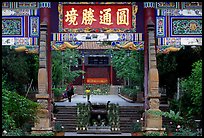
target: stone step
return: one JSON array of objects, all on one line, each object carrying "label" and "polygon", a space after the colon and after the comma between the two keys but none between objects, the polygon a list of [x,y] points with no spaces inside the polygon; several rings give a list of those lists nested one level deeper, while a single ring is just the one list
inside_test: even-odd
[{"label": "stone step", "polygon": [[56,121],[62,124],[76,124],[77,120],[78,119],[56,119]]},{"label": "stone step", "polygon": [[74,109],[75,110],[69,110],[65,109],[67,110],[63,109],[65,110],[58,110],[57,114],[63,114],[64,113],[69,114],[76,113],[78,111]]},{"label": "stone step", "polygon": [[66,124],[68,125],[64,124],[63,127],[64,125],[64,129],[69,129],[76,130],[77,124]]},{"label": "stone step", "polygon": [[57,109],[61,110],[65,110],[66,109],[67,110],[76,109],[76,106],[67,106],[69,107],[65,106],[56,106]]},{"label": "stone step", "polygon": [[65,114],[55,114],[56,119],[69,119],[73,118],[71,119],[76,118],[76,114],[69,115]]},{"label": "stone step", "polygon": [[136,112],[132,111],[119,111],[120,115],[126,114],[131,115],[137,114],[135,115],[139,114],[141,113],[139,113],[135,111]]},{"label": "stone step", "polygon": [[60,122],[64,127],[64,131],[71,132],[76,132],[77,120],[76,116],[77,112],[76,106],[68,106],[70,107],[64,106],[57,106],[56,108],[58,111],[56,115],[55,113],[56,121],[56,122]]}]

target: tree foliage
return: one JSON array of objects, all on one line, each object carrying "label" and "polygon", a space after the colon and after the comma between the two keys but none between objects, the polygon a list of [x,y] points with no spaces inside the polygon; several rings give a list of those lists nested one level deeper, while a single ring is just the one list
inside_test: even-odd
[{"label": "tree foliage", "polygon": [[158,54],[157,57],[157,67],[160,75],[167,74],[171,72],[175,72],[177,67],[176,56],[174,53],[171,53],[166,55],[164,54]]},{"label": "tree foliage", "polygon": [[74,66],[78,66],[78,58],[80,58],[80,54],[74,49],[68,49],[66,50],[61,52],[57,51],[53,51],[52,54],[52,77],[53,85],[57,87],[62,86],[67,82],[71,82],[75,80],[74,79],[78,77],[83,73],[85,73],[81,70],[73,70],[72,72],[71,67]]},{"label": "tree foliage", "polygon": [[196,62],[191,66],[193,67],[192,70],[191,75],[181,81],[181,86],[182,90],[184,93],[185,101],[188,94],[190,102],[189,100],[188,102],[188,106],[183,103],[183,106],[188,108],[188,113],[189,115],[198,114],[196,115],[201,114],[202,106],[202,60],[200,60]]},{"label": "tree foliage", "polygon": [[129,51],[122,49],[121,49],[117,51],[110,51],[108,52],[112,54],[112,65],[115,70],[116,70],[116,74],[118,78],[125,79],[129,79],[131,83],[130,85],[135,86],[139,86],[139,88],[143,87],[143,73],[144,75],[143,68],[144,68],[143,65],[144,65],[143,62],[144,62],[142,56],[143,58],[143,51]]},{"label": "tree foliage", "polygon": [[25,93],[25,86],[29,85],[29,84],[33,78],[33,86],[36,87],[37,87],[38,62],[38,55],[32,55],[24,53],[19,53],[13,50],[9,49],[9,47],[4,46],[2,49],[2,74],[3,76],[7,75],[6,79],[9,86],[8,89],[11,90],[16,90],[17,92],[22,94]]}]

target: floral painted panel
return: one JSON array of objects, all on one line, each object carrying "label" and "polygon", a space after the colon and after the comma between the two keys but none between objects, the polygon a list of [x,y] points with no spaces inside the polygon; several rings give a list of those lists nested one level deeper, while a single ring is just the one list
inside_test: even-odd
[{"label": "floral painted panel", "polygon": [[2,20],[2,36],[24,36],[23,29],[24,28],[23,25],[24,27],[23,22],[23,17],[3,17]]},{"label": "floral painted panel", "polygon": [[159,37],[165,37],[165,35],[166,37],[165,32],[166,34],[165,29],[166,23],[165,25],[166,20],[165,22],[165,17],[156,17],[156,36]]},{"label": "floral painted panel", "polygon": [[171,36],[202,36],[202,18],[185,18],[187,19],[183,18],[182,19],[176,18],[171,18]]},{"label": "floral painted panel", "polygon": [[40,22],[39,17],[35,16],[31,16],[29,17],[30,21],[30,29],[29,27],[30,31],[29,29],[30,33],[30,37],[38,37],[40,32],[39,25],[40,27],[40,23],[38,22]]}]

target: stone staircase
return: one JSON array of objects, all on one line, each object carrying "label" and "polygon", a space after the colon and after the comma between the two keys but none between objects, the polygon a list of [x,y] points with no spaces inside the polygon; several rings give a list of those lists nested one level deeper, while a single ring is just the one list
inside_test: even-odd
[{"label": "stone staircase", "polygon": [[[120,131],[123,133],[131,133],[132,127],[132,123],[136,121],[137,120],[141,120],[139,119],[143,116],[140,115],[144,112],[143,106],[120,106],[119,111],[120,127]],[[76,132],[77,120],[76,116],[77,116],[76,110],[76,106],[56,106],[56,109],[59,111],[54,115],[56,118],[56,122],[57,122],[61,123],[64,127],[64,130],[67,132]],[[168,120],[164,119],[163,120],[163,125],[168,123]],[[163,107],[162,106],[161,111],[166,111],[167,109],[167,107]]]},{"label": "stone staircase", "polygon": [[120,125],[120,129],[122,133],[130,133],[132,129],[132,123],[136,121],[136,120],[140,120],[141,116],[141,115],[144,111],[143,107],[139,106],[120,106],[119,111]]},{"label": "stone staircase", "polygon": [[76,108],[76,106],[56,106],[56,109],[59,111],[55,114],[54,115],[56,118],[56,122],[57,122],[61,123],[64,127],[64,131],[69,132],[75,132],[76,130],[77,123],[76,120],[77,113]]}]

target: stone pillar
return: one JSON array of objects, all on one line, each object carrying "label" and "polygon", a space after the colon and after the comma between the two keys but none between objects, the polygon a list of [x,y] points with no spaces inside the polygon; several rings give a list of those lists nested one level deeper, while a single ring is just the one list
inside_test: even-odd
[{"label": "stone pillar", "polygon": [[148,35],[147,24],[149,19],[151,19],[154,24],[155,22],[155,7],[154,9],[155,5],[155,2],[144,2],[144,102],[145,100],[144,105],[145,112],[149,107],[148,106],[148,98],[147,100],[148,92],[148,78],[149,64],[148,57],[149,59],[148,40]]},{"label": "stone pillar", "polygon": [[160,104],[159,100],[160,96],[158,89],[159,85],[159,78],[157,66],[156,62],[155,43],[155,25],[150,18],[147,25],[148,27],[148,37],[149,55],[149,70],[148,77],[149,75],[148,84],[148,90],[149,109],[144,113],[145,117],[145,121],[143,129],[144,132],[147,133],[156,132],[160,132],[162,135],[165,129],[163,128],[162,127],[162,118],[161,111],[159,108]]},{"label": "stone pillar", "polygon": [[40,26],[40,39],[39,58],[39,62],[38,81],[38,92],[39,92],[36,96],[37,101],[40,105],[41,106],[37,114],[38,119],[35,123],[34,127],[32,129],[32,133],[41,133],[50,132],[52,131],[52,127],[50,113],[49,106],[48,108],[49,103],[49,99],[50,97],[48,93],[48,89],[47,64],[47,50],[46,45],[47,39],[47,24],[45,23],[41,23]]}]

